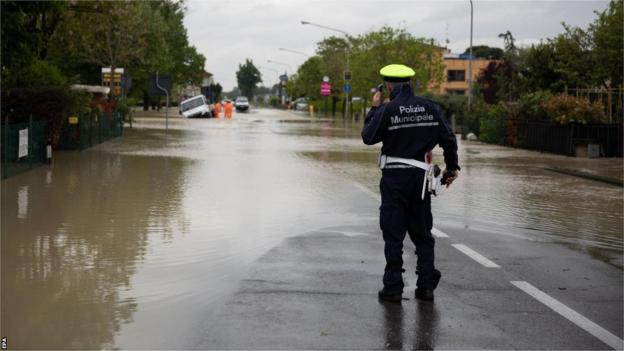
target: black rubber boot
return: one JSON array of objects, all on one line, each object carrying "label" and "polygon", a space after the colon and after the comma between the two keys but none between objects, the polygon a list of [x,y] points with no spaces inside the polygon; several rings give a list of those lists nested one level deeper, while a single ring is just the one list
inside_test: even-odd
[{"label": "black rubber boot", "polygon": [[378,297],[380,301],[384,301],[388,302],[399,303],[402,301],[402,295],[400,294],[393,294],[395,295],[385,293],[383,289],[378,292]]},{"label": "black rubber boot", "polygon": [[417,288],[415,292],[415,297],[420,300],[425,301],[434,301],[434,291],[437,287],[441,278],[441,272],[435,268],[431,276],[431,284],[432,288]]},{"label": "black rubber boot", "polygon": [[424,301],[432,301],[434,300],[434,296],[433,289],[416,288],[415,293],[415,298]]}]

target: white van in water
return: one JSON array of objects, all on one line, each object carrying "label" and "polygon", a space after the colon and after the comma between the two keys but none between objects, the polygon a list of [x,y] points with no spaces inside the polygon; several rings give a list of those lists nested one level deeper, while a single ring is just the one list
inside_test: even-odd
[{"label": "white van in water", "polygon": [[180,102],[180,109],[183,116],[187,118],[199,116],[206,117],[210,117],[211,113],[209,108],[203,95],[199,95]]}]

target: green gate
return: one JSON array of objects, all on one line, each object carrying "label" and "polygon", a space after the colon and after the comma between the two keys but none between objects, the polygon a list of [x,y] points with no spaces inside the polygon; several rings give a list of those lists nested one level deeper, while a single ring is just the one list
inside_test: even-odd
[{"label": "green gate", "polygon": [[47,121],[33,121],[32,116],[28,122],[14,123],[9,124],[7,118],[1,125],[0,132],[1,158],[1,175],[3,179],[45,164],[46,160],[47,130]]}]

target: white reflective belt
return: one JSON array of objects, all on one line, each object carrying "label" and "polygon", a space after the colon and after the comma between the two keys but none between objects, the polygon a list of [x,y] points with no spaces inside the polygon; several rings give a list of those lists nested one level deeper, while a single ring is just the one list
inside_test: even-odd
[{"label": "white reflective belt", "polygon": [[406,164],[420,168],[426,171],[428,171],[431,166],[431,165],[428,164],[424,162],[413,159],[409,159],[396,157],[386,156],[386,164],[389,163],[401,163]]},{"label": "white reflective belt", "polygon": [[400,163],[410,165],[424,170],[425,174],[423,178],[423,182],[421,195],[421,199],[424,199],[425,191],[427,187],[427,181],[433,169],[432,165],[425,162],[420,161],[413,159],[402,158],[389,156],[381,154],[380,159],[379,165],[381,169],[384,169],[388,163]]}]

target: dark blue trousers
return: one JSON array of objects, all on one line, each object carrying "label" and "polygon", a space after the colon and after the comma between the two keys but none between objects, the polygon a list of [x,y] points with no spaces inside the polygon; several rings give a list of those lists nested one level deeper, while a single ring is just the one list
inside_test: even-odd
[{"label": "dark blue trousers", "polygon": [[418,275],[417,288],[435,289],[437,282],[435,275],[440,273],[434,268],[434,249],[435,241],[431,234],[432,225],[431,202],[430,195],[426,191],[424,199],[421,199],[424,171],[407,174],[383,174],[380,184],[380,189],[382,200],[380,211],[380,224],[385,245],[384,251],[386,260],[386,265],[383,280],[385,292],[389,294],[398,294],[402,293],[404,285],[402,277],[402,271],[403,261],[402,257],[403,241],[407,232],[416,247],[417,261],[416,274]]}]

